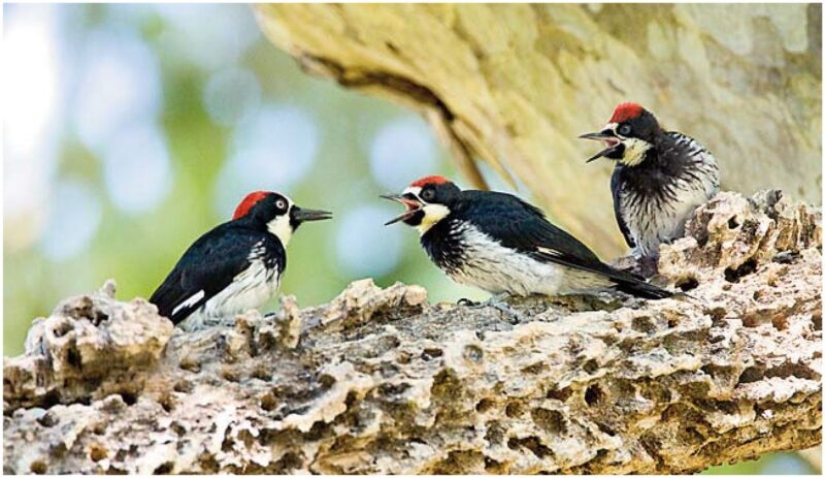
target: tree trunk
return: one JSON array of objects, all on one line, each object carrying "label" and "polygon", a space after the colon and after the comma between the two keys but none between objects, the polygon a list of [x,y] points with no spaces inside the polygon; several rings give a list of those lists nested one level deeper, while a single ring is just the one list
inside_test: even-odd
[{"label": "tree trunk", "polygon": [[599,146],[576,137],[603,127],[617,103],[630,100],[639,102],[658,115],[664,127],[695,136],[719,158],[723,188],[750,194],[759,189],[779,188],[816,205],[821,202],[821,4],[736,5],[563,5],[470,5],[265,4],[256,6],[260,24],[273,43],[291,53],[305,69],[334,79],[347,87],[400,100],[422,111],[451,149],[453,158],[472,185],[483,187],[485,183],[474,160],[481,159],[510,182],[519,178],[559,224],[604,255],[614,257],[626,250],[613,215],[609,190],[610,161],[584,164]]},{"label": "tree trunk", "polygon": [[48,318],[34,322],[23,356],[4,359],[4,473],[308,473],[686,473],[775,451],[806,448],[821,443],[821,212],[792,202],[774,190],[751,199],[728,192],[698,209],[685,238],[663,248],[659,266],[662,284],[687,290],[689,298],[646,301],[608,293],[547,299],[516,299],[510,312],[484,305],[427,304],[424,288],[398,284],[382,290],[367,280],[354,283],[328,305],[302,310],[287,296],[278,315],[266,317],[251,312],[233,323],[184,334],[142,299],[119,303],[110,284],[99,293],[68,299]]}]

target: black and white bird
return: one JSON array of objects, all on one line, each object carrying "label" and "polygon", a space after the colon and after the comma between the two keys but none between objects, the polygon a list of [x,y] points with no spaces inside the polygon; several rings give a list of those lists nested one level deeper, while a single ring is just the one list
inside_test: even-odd
[{"label": "black and white bird", "polygon": [[434,263],[456,282],[477,287],[494,294],[530,295],[539,294],[552,296],[614,288],[633,295],[653,299],[670,297],[674,293],[648,283],[638,277],[606,265],[586,246],[569,234],[550,223],[539,209],[511,194],[459,189],[455,184],[440,176],[429,176],[414,182],[399,195],[387,195],[382,197],[400,202],[408,208],[404,213],[389,221],[387,225],[401,221],[420,230],[421,244]]},{"label": "black and white bird", "polygon": [[196,329],[216,319],[228,318],[263,305],[276,293],[282,275],[286,267],[286,247],[296,229],[304,222],[331,218],[331,213],[325,211],[302,209],[285,196],[275,192],[257,191],[247,195],[237,207],[232,220],[216,227],[203,235],[189,247],[163,282],[149,299],[157,306],[160,314],[186,329]]},{"label": "black and white bird", "polygon": [[618,105],[608,123],[600,132],[585,134],[579,138],[603,141],[607,147],[586,161],[590,162],[601,157],[616,160],[611,185],[615,214],[620,230],[637,257],[657,259],[660,243],[667,243],[684,235],[685,223],[697,206],[705,203],[717,194],[720,185],[718,168],[714,156],[693,138],[677,132],[663,130],[654,115],[636,103],[623,103]]}]

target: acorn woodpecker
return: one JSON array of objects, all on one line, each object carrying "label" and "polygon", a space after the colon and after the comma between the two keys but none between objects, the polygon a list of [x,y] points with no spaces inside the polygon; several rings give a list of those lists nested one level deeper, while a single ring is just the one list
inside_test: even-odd
[{"label": "acorn woodpecker", "polygon": [[558,295],[612,288],[637,296],[654,299],[670,297],[673,293],[648,283],[636,276],[613,268],[601,262],[593,252],[574,237],[550,223],[539,209],[513,195],[505,193],[459,189],[455,184],[440,176],[429,176],[414,182],[399,195],[386,195],[381,197],[402,202],[408,210],[385,224],[391,224],[401,221],[420,230],[421,244],[435,264],[456,282],[481,288],[494,294],[528,295],[533,294]]},{"label": "acorn woodpecker", "polygon": [[677,132],[663,130],[654,115],[636,103],[623,103],[618,105],[608,123],[600,132],[585,134],[579,138],[603,141],[607,147],[586,161],[590,162],[601,157],[617,160],[611,181],[615,215],[621,232],[637,257],[650,259],[655,270],[659,245],[684,236],[685,223],[697,206],[705,203],[716,195],[719,189],[719,171],[714,156],[694,139]]},{"label": "acorn woodpecker", "polygon": [[199,328],[215,319],[226,318],[262,306],[275,294],[286,265],[286,246],[295,230],[305,221],[331,219],[331,213],[325,211],[302,209],[285,196],[275,192],[257,191],[247,195],[237,206],[232,220],[216,227],[203,235],[189,247],[163,282],[149,300],[158,307],[160,315],[167,317],[174,323],[188,329]]}]

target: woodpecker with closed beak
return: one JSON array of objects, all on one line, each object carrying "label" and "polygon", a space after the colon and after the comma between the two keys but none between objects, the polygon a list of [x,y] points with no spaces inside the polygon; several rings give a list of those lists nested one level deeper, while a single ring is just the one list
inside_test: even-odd
[{"label": "woodpecker with closed beak", "polygon": [[705,203],[715,196],[720,189],[719,172],[714,156],[693,138],[677,132],[663,130],[654,115],[636,103],[621,103],[615,109],[608,123],[600,132],[584,134],[580,138],[602,141],[606,146],[602,151],[589,158],[587,162],[603,157],[616,161],[611,183],[615,214],[620,230],[637,257],[651,259],[654,271],[660,243],[670,242],[684,235],[685,224],[697,206]]},{"label": "woodpecker with closed beak", "polygon": [[276,192],[258,191],[247,195],[237,207],[232,220],[216,227],[203,235],[189,247],[163,282],[149,299],[157,306],[160,314],[185,329],[196,329],[213,320],[230,317],[264,305],[276,292],[286,265],[286,247],[296,229],[304,222],[331,219],[331,213],[325,211],[304,209],[297,206],[287,197]]},{"label": "woodpecker with closed beak", "polygon": [[382,197],[400,202],[408,208],[404,213],[386,223],[403,222],[418,229],[422,246],[434,263],[456,282],[477,287],[494,294],[530,295],[539,294],[552,296],[613,288],[636,296],[653,299],[669,298],[674,293],[648,283],[632,274],[617,270],[604,263],[586,246],[569,234],[550,223],[539,209],[513,195],[505,193],[459,189],[455,184],[440,176],[429,176],[413,182],[399,195],[386,195]]}]

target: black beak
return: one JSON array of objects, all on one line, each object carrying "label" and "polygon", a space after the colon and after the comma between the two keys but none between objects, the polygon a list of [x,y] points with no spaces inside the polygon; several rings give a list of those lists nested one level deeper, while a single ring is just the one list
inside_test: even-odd
[{"label": "black beak", "polygon": [[327,211],[319,210],[303,209],[293,205],[291,212],[292,219],[299,224],[303,222],[310,221],[326,220],[332,218],[332,213]]},{"label": "black beak", "polygon": [[396,201],[403,204],[407,207],[407,211],[389,221],[384,224],[385,226],[393,224],[397,222],[405,220],[411,217],[419,211],[422,206],[421,202],[411,194],[405,195],[404,196],[395,194],[386,194],[379,197],[386,199]]},{"label": "black beak", "polygon": [[589,133],[579,136],[580,139],[586,139],[602,141],[606,143],[607,147],[595,155],[586,160],[588,163],[617,151],[618,149],[622,147],[622,144],[616,136],[614,131],[610,129],[605,129],[600,132],[594,133]]}]

